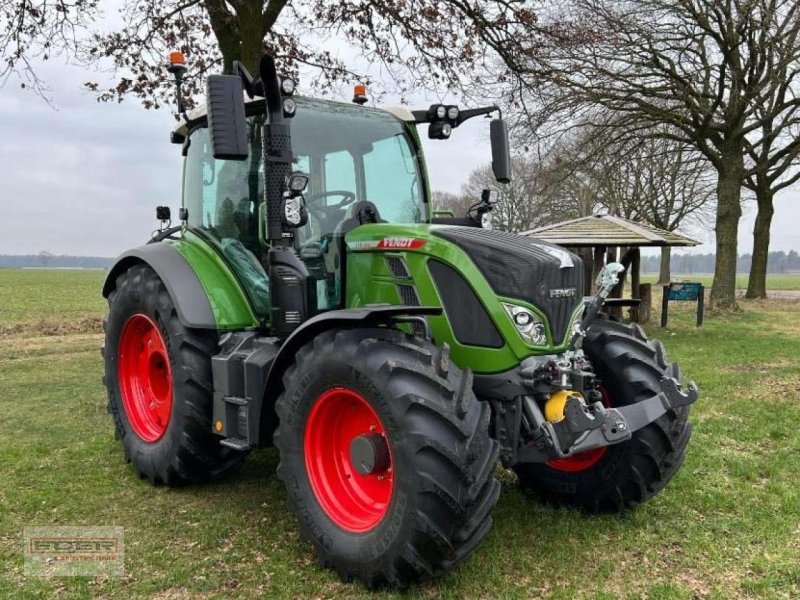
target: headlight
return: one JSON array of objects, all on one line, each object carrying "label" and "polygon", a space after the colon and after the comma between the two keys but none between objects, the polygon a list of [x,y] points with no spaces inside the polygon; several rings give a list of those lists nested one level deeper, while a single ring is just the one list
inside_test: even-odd
[{"label": "headlight", "polygon": [[528,343],[533,345],[542,346],[546,345],[547,341],[544,323],[539,316],[526,308],[514,304],[502,303],[504,307],[521,337]]},{"label": "headlight", "polygon": [[446,116],[447,112],[447,108],[443,105],[438,105],[435,110],[436,117],[439,119],[444,119]]},{"label": "headlight", "polygon": [[458,119],[459,113],[459,108],[456,106],[451,106],[447,108],[447,118],[452,121],[456,121]]}]

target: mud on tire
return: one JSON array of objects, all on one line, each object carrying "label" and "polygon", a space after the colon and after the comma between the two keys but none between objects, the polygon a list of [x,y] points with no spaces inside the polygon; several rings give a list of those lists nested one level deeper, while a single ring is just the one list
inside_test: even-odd
[{"label": "mud on tire", "polygon": [[[126,461],[131,462],[139,475],[152,483],[174,486],[203,482],[230,472],[242,464],[247,453],[232,450],[219,444],[219,439],[211,430],[212,393],[211,356],[218,351],[216,332],[188,329],[181,324],[173,302],[163,283],[151,268],[143,264],[136,264],[119,276],[108,298],[109,312],[104,320],[105,342],[102,353],[105,360],[105,373],[103,380],[108,396],[108,410],[114,420],[116,437],[122,441]],[[166,347],[172,380],[172,405],[165,431],[158,440],[148,442],[137,435],[126,412],[121,393],[118,350],[124,327],[137,314],[155,324]]]},{"label": "mud on tire", "polygon": [[[298,518],[302,536],[314,544],[321,565],[334,568],[345,582],[357,577],[371,587],[387,584],[401,588],[424,577],[448,571],[466,557],[491,528],[491,512],[501,489],[493,475],[498,455],[498,444],[488,436],[489,406],[477,400],[472,391],[471,372],[463,372],[449,362],[447,350],[395,330],[373,329],[323,333],[297,353],[295,364],[284,373],[284,391],[276,405],[280,423],[273,440],[281,453],[278,474],[286,486],[289,504]],[[350,532],[338,524],[322,506],[312,486],[304,454],[305,427],[313,406],[331,389],[349,389],[367,401],[381,421],[391,455],[393,489],[384,515],[368,531]]]},{"label": "mud on tire", "polygon": [[[691,425],[688,421],[689,406],[669,411],[651,424],[635,432],[631,440],[608,448],[597,462],[588,468],[572,472],[554,468],[547,464],[525,464],[514,467],[521,486],[547,502],[577,507],[590,512],[618,512],[648,500],[665,486],[682,465],[691,432]],[[582,347],[590,360],[612,406],[619,407],[645,400],[660,390],[660,382],[663,377],[673,377],[680,381],[681,374],[677,363],[668,363],[663,344],[657,340],[648,340],[640,327],[607,320],[597,320],[591,327]]]}]

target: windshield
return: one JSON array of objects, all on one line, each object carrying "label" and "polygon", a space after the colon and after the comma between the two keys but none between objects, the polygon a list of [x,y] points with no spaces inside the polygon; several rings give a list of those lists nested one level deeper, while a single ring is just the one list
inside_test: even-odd
[{"label": "windshield", "polygon": [[[424,189],[416,147],[404,123],[389,113],[351,105],[297,98],[297,115],[290,120],[295,169],[307,174],[310,181],[305,193],[309,217],[308,223],[297,231],[296,244],[301,257],[318,280],[318,303],[320,309],[336,307],[340,302],[340,237],[359,223],[356,217],[366,201],[375,206],[379,222],[414,223],[425,219]],[[184,173],[184,205],[188,210],[188,224],[206,233],[220,248],[247,289],[258,312],[267,314],[269,288],[265,273],[267,249],[260,234],[259,212],[263,203],[263,168],[261,136],[264,114],[248,116],[250,155],[246,161],[215,160],[212,155],[208,129],[204,126],[195,130],[190,137]]]}]

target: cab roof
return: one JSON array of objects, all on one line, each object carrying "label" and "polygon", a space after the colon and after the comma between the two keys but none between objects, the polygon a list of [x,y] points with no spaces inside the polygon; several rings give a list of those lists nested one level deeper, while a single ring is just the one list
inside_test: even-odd
[{"label": "cab roof", "polygon": [[[415,118],[411,111],[405,107],[389,107],[383,108],[359,106],[352,103],[323,99],[298,96],[297,100],[308,102],[322,103],[330,105],[340,105],[344,110],[353,111],[371,111],[388,113],[405,122],[415,123]],[[187,111],[188,122],[182,115],[174,131],[175,133],[184,136],[188,134],[190,125],[206,117],[207,111],[205,103],[194,109]],[[245,94],[245,108],[255,107],[259,104],[263,104],[263,98],[257,97],[252,99]]]}]

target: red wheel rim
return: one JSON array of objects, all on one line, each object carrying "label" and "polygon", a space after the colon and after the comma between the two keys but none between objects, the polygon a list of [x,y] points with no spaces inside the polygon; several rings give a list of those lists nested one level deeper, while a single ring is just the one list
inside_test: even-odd
[{"label": "red wheel rim", "polygon": [[[589,469],[596,465],[606,454],[608,450],[608,446],[598,448],[579,453],[569,457],[550,460],[546,464],[550,467],[559,471],[574,473],[581,472]],[[600,386],[600,390],[603,404],[607,407],[611,406],[610,400],[607,392],[603,386]]]},{"label": "red wheel rim", "polygon": [[330,519],[338,526],[347,531],[355,533],[365,532],[377,526],[386,514],[392,495],[394,477],[390,452],[387,467],[364,476],[352,465],[350,455],[351,444],[356,437],[371,434],[379,434],[386,438],[385,430],[373,407],[358,393],[348,388],[338,387],[329,390],[320,395],[310,410],[305,427],[304,444],[305,463],[310,483],[319,504]]},{"label": "red wheel rim", "polygon": [[172,405],[172,381],[169,357],[163,336],[155,322],[148,315],[136,314],[129,318],[123,328],[120,338],[118,356],[118,369],[120,389],[124,409],[133,430],[143,441],[151,443],[157,441],[164,435],[169,423]]}]

